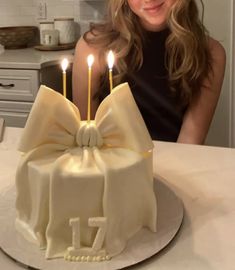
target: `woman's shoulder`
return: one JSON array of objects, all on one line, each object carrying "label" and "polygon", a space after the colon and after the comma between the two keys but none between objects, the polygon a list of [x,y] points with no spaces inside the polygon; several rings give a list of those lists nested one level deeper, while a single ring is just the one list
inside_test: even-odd
[{"label": "woman's shoulder", "polygon": [[219,94],[221,90],[224,77],[226,62],[226,53],[224,48],[222,44],[217,40],[211,37],[210,37],[208,41],[208,46],[211,56],[211,69],[212,69],[210,73],[209,88],[212,88],[216,90],[215,92]]},{"label": "woman's shoulder", "polygon": [[81,55],[86,57],[90,54],[92,54],[94,56],[96,64],[97,63],[99,63],[99,65],[103,65],[100,55],[102,54],[102,49],[96,44],[91,44],[86,41],[82,35],[78,41],[75,48],[75,56],[81,56]]},{"label": "woman's shoulder", "polygon": [[92,54],[93,55],[95,60],[94,67],[94,68],[98,68],[99,71],[103,70],[103,66],[104,64],[100,57],[101,50],[98,46],[94,46],[86,41],[82,35],[78,41],[75,48],[75,59],[79,59],[84,58],[82,59],[86,60],[88,55]]},{"label": "woman's shoulder", "polygon": [[217,40],[211,37],[209,37],[208,44],[209,48],[212,58],[213,62],[224,65],[226,60],[226,53],[225,49],[221,43]]},{"label": "woman's shoulder", "polygon": [[76,45],[76,46],[75,50],[78,51],[82,51],[84,55],[85,53],[86,55],[86,51],[89,55],[90,53],[94,54],[98,54],[100,50],[99,49],[99,48],[95,46],[91,46],[93,45],[87,43],[83,36],[81,36]]}]

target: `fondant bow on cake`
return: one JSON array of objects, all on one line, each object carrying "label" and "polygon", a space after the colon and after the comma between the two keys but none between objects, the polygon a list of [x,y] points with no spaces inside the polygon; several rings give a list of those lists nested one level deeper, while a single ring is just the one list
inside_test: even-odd
[{"label": "fondant bow on cake", "polygon": [[[112,93],[103,100],[98,109],[94,121],[91,122],[90,128],[81,121],[79,111],[75,105],[58,93],[44,86],[41,86],[25,127],[24,132],[19,145],[19,150],[23,152],[27,152],[32,149],[41,145],[50,144],[57,144],[66,148],[79,146],[95,146],[95,142],[92,139],[92,135],[95,133],[93,129],[98,129],[98,138],[102,138],[97,142],[105,146],[125,148],[141,153],[147,152],[154,147],[146,127],[129,88],[128,84],[124,83],[113,89]],[[78,144],[85,143],[83,145]]]},{"label": "fondant bow on cake", "polygon": [[128,239],[143,226],[148,226],[151,230],[156,231],[156,202],[152,187],[152,166],[151,152],[153,145],[146,127],[129,88],[128,84],[124,83],[113,89],[112,93],[103,100],[96,113],[95,120],[88,123],[80,120],[80,115],[76,106],[60,94],[44,86],[41,86],[25,127],[18,150],[25,153],[18,167],[16,177],[17,195],[16,206],[18,215],[17,222],[18,229],[28,238],[46,248],[46,254],[47,258],[64,256],[67,249],[72,246],[71,228],[69,221],[73,218],[80,218],[80,238],[81,246],[92,247],[94,240],[94,229],[88,226],[88,218],[103,217],[107,218],[107,228],[102,246],[107,254],[111,256],[120,252],[125,246]]}]

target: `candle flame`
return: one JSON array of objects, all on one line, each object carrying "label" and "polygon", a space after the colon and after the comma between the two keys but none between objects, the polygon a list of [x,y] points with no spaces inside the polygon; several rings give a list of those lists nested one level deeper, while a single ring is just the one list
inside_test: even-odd
[{"label": "candle flame", "polygon": [[69,60],[65,58],[65,60],[64,58],[61,64],[61,65],[63,72],[65,72],[67,68],[69,63],[68,61]]},{"label": "candle flame", "polygon": [[114,64],[114,55],[112,51],[110,50],[107,57],[108,65],[109,69],[112,69]]},{"label": "candle flame", "polygon": [[89,68],[91,68],[94,62],[94,57],[91,53],[87,58],[87,63]]}]

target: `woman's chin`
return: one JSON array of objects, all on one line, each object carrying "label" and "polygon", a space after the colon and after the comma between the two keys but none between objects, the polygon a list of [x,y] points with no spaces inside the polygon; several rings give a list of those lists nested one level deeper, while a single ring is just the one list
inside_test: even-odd
[{"label": "woman's chin", "polygon": [[149,31],[160,31],[166,28],[167,26],[167,24],[165,20],[164,21],[160,21],[156,19],[151,19],[153,20],[144,21],[143,20],[142,25],[144,28],[145,29]]}]

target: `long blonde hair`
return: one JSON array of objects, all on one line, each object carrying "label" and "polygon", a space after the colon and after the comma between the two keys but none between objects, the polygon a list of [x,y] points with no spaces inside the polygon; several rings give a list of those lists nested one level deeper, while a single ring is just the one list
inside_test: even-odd
[{"label": "long blonde hair", "polygon": [[[208,77],[208,74],[211,69],[211,56],[208,47],[208,33],[199,17],[199,10],[194,0],[176,0],[169,14],[167,23],[170,30],[170,33],[166,41],[166,64],[169,74],[169,80],[170,86],[173,91],[179,90],[182,103],[185,104],[189,103],[193,95],[200,87],[204,78]],[[110,49],[114,50],[117,57],[116,66],[118,73],[114,78],[116,84],[121,81],[127,72],[132,72],[139,69],[143,62],[143,53],[142,51],[144,39],[143,29],[135,26],[139,23],[139,18],[132,12],[128,5],[126,0],[108,0],[105,22],[91,25],[91,30],[84,35],[85,41],[91,45],[96,46],[100,48],[100,57],[104,57],[104,52]],[[202,6],[202,10],[204,10],[203,2],[201,0]]]}]

